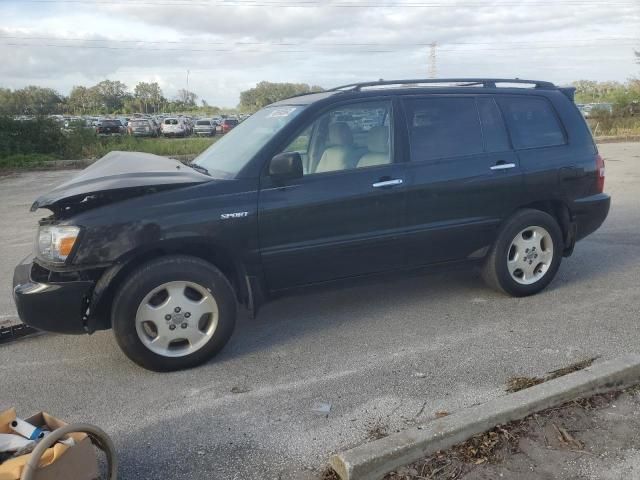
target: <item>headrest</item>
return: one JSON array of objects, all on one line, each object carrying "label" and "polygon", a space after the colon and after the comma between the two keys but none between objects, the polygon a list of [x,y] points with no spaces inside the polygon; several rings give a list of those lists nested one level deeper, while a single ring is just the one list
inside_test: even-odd
[{"label": "headrest", "polygon": [[384,126],[376,126],[371,129],[368,133],[367,143],[368,151],[376,153],[389,153],[389,131],[388,127]]},{"label": "headrest", "polygon": [[353,144],[353,136],[350,128],[347,123],[343,122],[337,122],[329,125],[328,136],[328,140],[330,145],[335,146],[347,146]]}]

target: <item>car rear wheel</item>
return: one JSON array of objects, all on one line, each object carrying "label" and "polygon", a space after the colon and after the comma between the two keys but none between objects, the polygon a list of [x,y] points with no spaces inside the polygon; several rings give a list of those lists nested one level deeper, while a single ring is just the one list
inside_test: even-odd
[{"label": "car rear wheel", "polygon": [[483,277],[488,284],[496,289],[516,297],[531,295],[537,293],[546,287],[553,279],[561,263],[563,247],[563,239],[562,232],[556,220],[550,215],[542,211],[531,209],[526,209],[517,212],[506,223],[501,230],[486,260],[483,271]]},{"label": "car rear wheel", "polygon": [[169,256],[152,261],[139,268],[122,284],[115,298],[112,314],[112,325],[117,342],[123,351],[132,361],[145,368],[156,371],[170,371],[194,367],[214,357],[227,343],[235,327],[236,303],[232,288],[224,275],[212,265],[200,259],[186,256]]}]

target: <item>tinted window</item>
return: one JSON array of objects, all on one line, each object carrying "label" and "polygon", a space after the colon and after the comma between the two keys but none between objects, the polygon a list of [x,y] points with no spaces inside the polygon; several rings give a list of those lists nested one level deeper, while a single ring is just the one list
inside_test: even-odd
[{"label": "tinted window", "polygon": [[410,137],[411,161],[430,161],[444,158],[483,153],[483,145],[482,134],[475,99],[469,98],[433,97],[435,98],[416,98],[404,100]]},{"label": "tinted window", "polygon": [[546,99],[530,97],[506,97],[499,100],[501,106],[510,130],[513,143],[515,148],[528,148],[561,145],[565,143],[564,135],[552,107]]},{"label": "tinted window", "polygon": [[493,98],[478,98],[478,107],[482,124],[482,128],[485,144],[485,148],[487,152],[502,152],[510,149],[508,136],[502,116]]}]

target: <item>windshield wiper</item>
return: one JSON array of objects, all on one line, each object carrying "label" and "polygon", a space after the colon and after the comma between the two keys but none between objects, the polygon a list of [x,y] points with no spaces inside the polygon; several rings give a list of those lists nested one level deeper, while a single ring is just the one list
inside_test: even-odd
[{"label": "windshield wiper", "polygon": [[204,167],[194,163],[189,163],[188,166],[197,171],[206,175],[211,176],[211,175],[208,170]]}]

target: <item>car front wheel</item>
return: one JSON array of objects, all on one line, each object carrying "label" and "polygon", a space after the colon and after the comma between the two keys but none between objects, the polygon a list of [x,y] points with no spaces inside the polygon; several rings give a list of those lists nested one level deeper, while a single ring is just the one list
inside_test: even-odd
[{"label": "car front wheel", "polygon": [[214,357],[227,343],[235,327],[236,303],[232,288],[224,275],[212,265],[200,259],[186,256],[169,256],[152,261],[139,268],[120,287],[113,304],[112,325],[117,342],[126,355],[141,367],[156,371],[171,371],[194,367]]},{"label": "car front wheel", "polygon": [[553,279],[560,265],[564,248],[562,232],[556,220],[551,215],[538,210],[526,209],[517,212],[508,220],[501,230],[495,243],[492,248],[484,266],[483,277],[488,284],[496,289],[516,297],[532,295],[544,289]]}]

